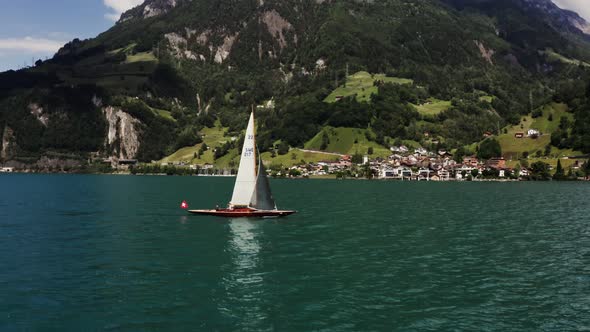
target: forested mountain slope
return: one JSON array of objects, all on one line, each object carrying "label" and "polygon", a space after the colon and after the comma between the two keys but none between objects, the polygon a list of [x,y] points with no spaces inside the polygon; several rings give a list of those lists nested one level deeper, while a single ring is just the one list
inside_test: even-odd
[{"label": "forested mountain slope", "polygon": [[[551,101],[566,101],[577,119],[564,130],[563,144],[590,153],[583,134],[589,118],[586,95],[590,57],[588,24],[575,13],[561,10],[547,0],[488,1],[448,0],[395,0],[373,1],[333,0],[150,0],[126,13],[114,27],[93,39],[68,43],[54,57],[31,68],[0,74],[0,135],[3,140],[0,159],[32,162],[47,154],[94,155],[155,161],[185,146],[199,144],[204,127],[212,127],[218,118],[231,139],[219,154],[236,147],[251,105],[272,105],[258,108],[260,150],[268,151],[278,142],[300,148],[326,126],[367,129],[367,138],[386,147],[398,138],[428,144],[425,132],[450,149],[480,141],[484,132],[495,132]],[[336,96],[357,71],[385,79],[373,79],[372,98],[363,85],[358,92],[369,98]],[[448,105],[432,113],[426,110],[434,100]]]}]

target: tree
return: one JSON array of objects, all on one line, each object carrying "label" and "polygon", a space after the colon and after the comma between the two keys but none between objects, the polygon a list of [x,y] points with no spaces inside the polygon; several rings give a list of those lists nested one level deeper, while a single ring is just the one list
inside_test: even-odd
[{"label": "tree", "polygon": [[501,147],[499,143],[496,139],[492,138],[488,138],[481,143],[477,154],[478,158],[486,160],[492,158],[497,157],[501,157],[502,153]]},{"label": "tree", "polygon": [[374,151],[373,147],[369,147],[367,153],[369,154],[367,155],[371,155],[375,152]]},{"label": "tree", "polygon": [[288,153],[289,151],[289,146],[286,142],[282,141],[278,146],[277,151],[279,155],[284,155]]},{"label": "tree", "polygon": [[535,180],[542,181],[546,181],[550,179],[551,179],[550,171],[549,168],[550,168],[548,164],[541,161],[540,161],[533,163],[531,166],[531,174],[533,179]]},{"label": "tree", "polygon": [[368,163],[364,165],[363,164],[362,170],[363,176],[367,178],[367,179],[371,179],[373,178],[375,174],[374,174],[373,170]]},{"label": "tree", "polygon": [[583,171],[586,178],[590,177],[590,158],[583,166]]},{"label": "tree", "polygon": [[351,157],[351,162],[355,164],[361,164],[363,161],[363,156],[357,152]]},{"label": "tree", "polygon": [[454,161],[458,163],[460,163],[462,162],[465,155],[467,154],[465,148],[462,146],[461,145],[456,151],[453,157]]},{"label": "tree", "polygon": [[178,136],[176,142],[176,149],[180,149],[180,148],[188,146],[192,146],[202,142],[202,139],[197,130],[195,127],[188,127],[181,131],[181,132]]},{"label": "tree", "polygon": [[479,170],[475,168],[476,169],[471,170],[471,174],[473,178],[477,177],[479,174]]},{"label": "tree", "polygon": [[563,168],[561,164],[561,160],[559,158],[557,163],[556,170],[556,171],[553,177],[554,180],[564,180],[565,178],[565,173]]},{"label": "tree", "polygon": [[551,152],[551,145],[549,144],[545,146],[544,156],[549,156]]},{"label": "tree", "polygon": [[560,119],[559,129],[565,131],[569,128],[570,124],[569,120],[566,116],[562,116]]},{"label": "tree", "polygon": [[204,153],[204,152],[208,150],[208,147],[206,143],[202,143],[202,144],[198,151],[197,158],[200,159],[201,157]]},{"label": "tree", "polygon": [[322,142],[320,148],[320,150],[326,150],[330,142],[329,136],[324,130],[322,137]]}]

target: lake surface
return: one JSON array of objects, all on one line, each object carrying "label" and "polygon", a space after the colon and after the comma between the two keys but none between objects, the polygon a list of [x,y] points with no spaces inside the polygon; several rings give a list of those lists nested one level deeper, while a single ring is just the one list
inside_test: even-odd
[{"label": "lake surface", "polygon": [[271,184],[280,208],[300,210],[298,214],[282,219],[255,220],[189,216],[177,206],[186,198],[191,208],[208,208],[225,205],[231,194],[234,178],[49,175],[0,175],[0,331],[441,331],[589,331],[590,325],[590,185],[586,183],[450,183],[313,180],[272,180]]}]

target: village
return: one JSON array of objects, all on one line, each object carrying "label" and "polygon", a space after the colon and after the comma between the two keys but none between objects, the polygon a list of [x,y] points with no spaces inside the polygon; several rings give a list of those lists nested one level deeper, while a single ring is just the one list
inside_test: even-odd
[{"label": "village", "polygon": [[[307,177],[320,177],[353,178],[371,178],[389,180],[418,181],[511,181],[528,180],[532,172],[529,168],[521,167],[508,167],[506,158],[501,157],[484,160],[478,159],[475,155],[462,157],[458,163],[449,151],[441,150],[434,152],[421,148],[411,149],[403,145],[390,148],[392,153],[388,158],[377,158],[371,159],[368,155],[363,156],[361,163],[353,162],[354,157],[349,155],[342,155],[338,161],[323,161],[290,167],[286,175],[271,169],[272,176]],[[576,160],[572,167],[573,171],[582,168],[583,160]]]},{"label": "village", "polygon": [[[507,167],[505,158],[493,158],[485,162],[474,156],[463,157],[461,162],[455,161],[451,153],[445,150],[433,152],[420,148],[410,150],[407,146],[402,145],[397,147],[391,147],[392,153],[388,158],[370,158],[366,155],[362,157],[362,163],[353,163],[353,157],[349,155],[342,155],[338,161],[324,161],[291,167],[289,173],[307,177],[334,175],[338,178],[353,178],[366,177],[382,179],[413,181],[453,181],[474,180],[482,177],[509,180],[516,180],[520,177],[526,177],[530,174],[527,169],[517,170]],[[283,174],[272,174],[279,177]]]}]

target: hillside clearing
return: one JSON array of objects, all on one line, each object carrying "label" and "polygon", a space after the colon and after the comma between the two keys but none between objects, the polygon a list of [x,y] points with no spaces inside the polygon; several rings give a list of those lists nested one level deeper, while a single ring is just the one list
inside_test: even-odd
[{"label": "hillside clearing", "polygon": [[342,128],[324,127],[318,134],[305,144],[305,149],[316,150],[321,150],[324,133],[328,134],[329,143],[323,151],[330,152],[352,155],[356,153],[367,154],[370,147],[373,148],[373,153],[372,157],[386,157],[391,154],[390,150],[374,142],[367,139],[367,129],[351,128]]},{"label": "hillside clearing", "polygon": [[[522,158],[524,153],[528,153],[531,157],[539,151],[544,152],[546,146],[550,144],[551,138],[551,133],[558,129],[561,116],[564,116],[571,120],[573,115],[567,111],[568,109],[565,104],[552,103],[542,107],[542,115],[536,118],[532,118],[530,114],[521,118],[521,122],[515,126],[510,126],[505,128],[506,133],[501,134],[497,138],[502,148],[504,157],[510,160]],[[568,150],[560,150],[553,147],[551,154],[560,157],[564,157],[570,155],[575,152]],[[539,131],[542,135],[535,139],[527,137],[527,133],[530,128]],[[516,138],[517,133],[523,134],[524,138]]]},{"label": "hillside clearing", "polygon": [[580,65],[586,67],[590,67],[590,64],[586,62],[580,60],[574,59],[569,58],[558,53],[551,49],[548,49],[543,51],[539,51],[539,53],[544,55],[547,56],[547,60],[551,62],[560,62],[573,65]]},{"label": "hillside clearing", "polygon": [[429,98],[427,102],[421,105],[414,105],[420,114],[425,115],[436,115],[444,111],[448,110],[451,106],[451,101],[439,100],[435,98]]},{"label": "hillside clearing", "polygon": [[383,74],[371,74],[365,71],[361,71],[347,77],[346,84],[340,86],[324,99],[324,102],[332,103],[343,97],[356,96],[357,101],[362,102],[369,102],[372,94],[378,92],[378,88],[373,84],[377,81],[381,81],[385,83],[404,84],[412,84],[414,80],[395,77],[388,77]]}]

